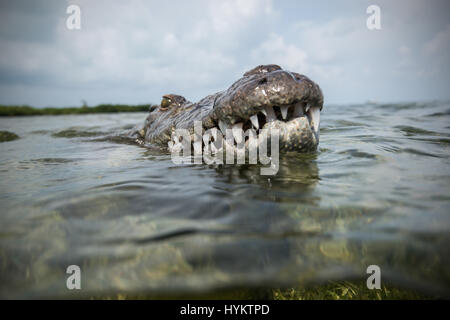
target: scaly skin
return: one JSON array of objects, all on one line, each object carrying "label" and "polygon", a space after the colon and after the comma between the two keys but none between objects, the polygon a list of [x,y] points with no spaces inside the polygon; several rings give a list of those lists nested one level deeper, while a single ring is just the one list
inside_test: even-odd
[{"label": "scaly skin", "polygon": [[[218,128],[223,132],[234,127],[246,130],[250,128],[268,129],[275,128],[280,129],[280,151],[291,151],[308,152],[315,151],[319,142],[319,134],[320,112],[323,106],[323,95],[319,86],[305,76],[297,73],[283,70],[278,65],[261,65],[247,72],[227,90],[208,96],[196,103],[189,102],[182,96],[170,94],[164,96],[160,106],[151,110],[143,125],[138,126],[130,133],[138,142],[167,148],[175,129],[186,129],[191,133],[193,142],[194,126],[194,121],[202,121],[203,130]],[[282,111],[286,112],[284,118]]]}]

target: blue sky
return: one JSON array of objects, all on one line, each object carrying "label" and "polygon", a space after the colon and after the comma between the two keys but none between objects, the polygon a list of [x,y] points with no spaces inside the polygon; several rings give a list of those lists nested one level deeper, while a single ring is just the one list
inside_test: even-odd
[{"label": "blue sky", "polygon": [[[0,0],[0,104],[27,104],[35,106],[75,106],[86,100],[90,106],[100,103],[159,103],[161,96],[167,93],[178,93],[193,101],[228,87],[246,71],[259,64],[276,63],[286,69],[305,74],[322,86],[326,103],[355,103],[370,100],[382,102],[435,100],[450,100],[450,2],[445,0],[409,0],[273,1],[269,0],[191,1],[117,1],[113,0],[43,1],[6,1]],[[366,26],[366,8],[373,3],[381,8],[381,30],[368,30]],[[81,30],[70,30],[66,28],[67,8],[71,3],[81,7]]]}]

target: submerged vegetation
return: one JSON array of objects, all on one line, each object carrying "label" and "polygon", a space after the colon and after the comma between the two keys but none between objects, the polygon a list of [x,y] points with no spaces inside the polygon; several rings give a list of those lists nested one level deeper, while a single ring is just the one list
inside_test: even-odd
[{"label": "submerged vegetation", "polygon": [[80,107],[54,108],[56,107],[39,108],[35,108],[27,105],[21,106],[10,106],[0,105],[0,116],[26,116],[49,115],[83,114],[102,113],[134,112],[147,112],[152,105],[151,104],[137,105],[111,104],[101,104],[96,106],[90,107],[85,104]]},{"label": "submerged vegetation", "polygon": [[5,142],[15,140],[19,138],[16,134],[8,131],[0,131],[0,142]]},{"label": "submerged vegetation", "polygon": [[428,299],[432,299],[432,297],[427,297],[411,290],[397,288],[392,286],[388,286],[382,285],[380,289],[371,290],[367,288],[366,284],[362,282],[336,281],[330,281],[329,283],[318,286],[310,287],[304,287],[285,289],[280,289],[272,290],[273,299],[278,300],[407,300]]},{"label": "submerged vegetation", "polygon": [[151,295],[129,295],[125,293],[120,293],[116,295],[112,295],[91,297],[92,299],[123,300],[132,299],[130,300],[163,299],[176,299],[227,300],[416,300],[439,299],[439,297],[426,296],[411,290],[398,288],[393,286],[382,285],[380,289],[369,290],[364,282],[336,281],[330,281],[324,284],[308,287],[300,287],[280,289],[251,288],[247,289],[232,289],[200,294],[189,294],[153,296]]}]

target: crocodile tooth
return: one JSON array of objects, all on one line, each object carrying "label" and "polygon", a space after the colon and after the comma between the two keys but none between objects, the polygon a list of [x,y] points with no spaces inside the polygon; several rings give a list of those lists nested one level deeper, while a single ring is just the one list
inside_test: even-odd
[{"label": "crocodile tooth", "polygon": [[293,116],[296,117],[300,117],[304,115],[304,110],[303,112],[304,108],[303,109],[304,105],[304,104],[299,102],[298,101],[295,105],[294,113]]},{"label": "crocodile tooth", "polygon": [[217,144],[218,139],[217,136],[220,131],[219,130],[217,127],[214,127],[209,130],[211,130],[211,134],[213,138],[213,142],[211,142],[210,147],[211,145],[211,150],[213,153],[217,153],[219,150],[218,146],[217,148],[218,142]]},{"label": "crocodile tooth", "polygon": [[273,109],[273,107],[269,106],[268,105],[265,109],[265,110],[267,113],[267,122],[274,121],[277,119],[275,113]]},{"label": "crocodile tooth", "polygon": [[259,124],[257,115],[254,115],[250,117],[250,119],[253,125],[256,129],[259,129]]},{"label": "crocodile tooth", "polygon": [[288,110],[289,106],[281,106],[280,109],[282,116],[283,119],[286,119],[287,117]]},{"label": "crocodile tooth", "polygon": [[267,118],[267,111],[266,113],[265,109],[262,109],[261,111]]},{"label": "crocodile tooth", "polygon": [[258,139],[258,135],[254,132],[253,131],[249,131],[249,138],[246,142],[249,152],[249,164],[256,164],[257,162]]},{"label": "crocodile tooth", "polygon": [[320,122],[320,108],[318,107],[312,107],[309,109],[309,113],[311,121],[311,126],[317,134],[318,130],[319,132]]},{"label": "crocodile tooth", "polygon": [[219,121],[219,127],[225,137],[227,129],[229,129],[229,127],[224,121],[220,120]]},{"label": "crocodile tooth", "polygon": [[305,109],[305,113],[307,113],[310,108],[310,104],[307,104]]},{"label": "crocodile tooth", "polygon": [[194,154],[197,155],[201,155],[202,151],[202,141],[200,140],[193,143],[194,150]]},{"label": "crocodile tooth", "polygon": [[234,124],[232,129],[233,131],[233,135],[235,139],[235,140],[238,144],[242,142],[242,131],[243,123],[242,122]]},{"label": "crocodile tooth", "polygon": [[211,132],[208,132],[208,131],[204,133],[203,137],[203,141],[206,147],[208,145],[211,139]]},{"label": "crocodile tooth", "polygon": [[[173,141],[169,141],[168,144],[169,151],[172,152],[173,150],[173,144],[174,146]],[[139,139],[135,139],[137,140],[135,141],[139,143],[140,140]]]},{"label": "crocodile tooth", "polygon": [[217,141],[217,134],[219,130],[218,131],[217,127],[214,127],[210,129],[211,131],[212,136],[214,139],[214,141]]}]

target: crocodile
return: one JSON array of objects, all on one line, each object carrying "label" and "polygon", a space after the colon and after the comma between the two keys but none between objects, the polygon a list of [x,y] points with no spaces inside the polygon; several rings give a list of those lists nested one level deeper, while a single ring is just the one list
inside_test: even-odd
[{"label": "crocodile", "polygon": [[[252,128],[258,136],[265,129],[279,129],[279,151],[314,152],[319,144],[320,113],[323,107],[323,95],[320,87],[306,76],[298,73],[284,70],[279,65],[260,65],[244,73],[243,77],[238,80],[226,90],[208,96],[195,103],[188,101],[182,96],[174,94],[167,94],[163,96],[160,105],[151,107],[149,114],[143,124],[138,125],[128,134],[139,143],[169,148],[174,141],[174,129],[187,129],[194,138],[194,125],[196,121],[201,121],[203,133],[209,129],[219,130],[225,135],[229,128],[234,133],[237,129],[245,131]],[[248,147],[248,136],[244,146]],[[240,141],[236,135],[236,145]]]}]

